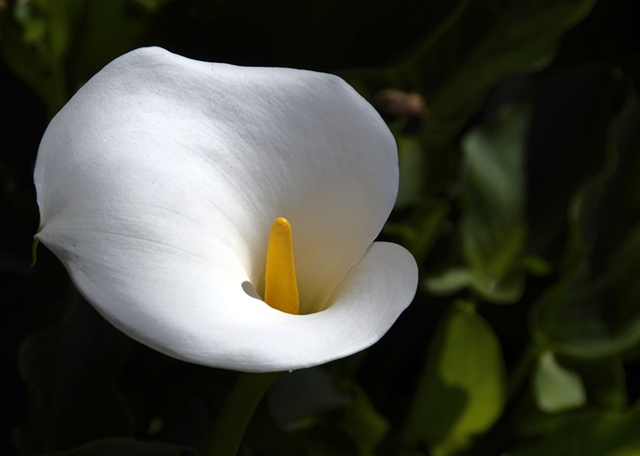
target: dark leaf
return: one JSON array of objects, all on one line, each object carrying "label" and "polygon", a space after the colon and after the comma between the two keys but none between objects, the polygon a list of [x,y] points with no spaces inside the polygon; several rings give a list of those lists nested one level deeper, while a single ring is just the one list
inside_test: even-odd
[{"label": "dark leaf", "polygon": [[21,372],[30,389],[31,402],[30,413],[26,422],[17,429],[16,438],[18,446],[23,454],[28,455],[70,448],[93,439],[115,435],[126,436],[131,430],[130,414],[126,405],[115,387],[115,377],[126,356],[130,341],[128,337],[116,330],[80,297],[71,307],[70,311],[61,322],[46,330],[32,336],[24,342],[19,355]]}]

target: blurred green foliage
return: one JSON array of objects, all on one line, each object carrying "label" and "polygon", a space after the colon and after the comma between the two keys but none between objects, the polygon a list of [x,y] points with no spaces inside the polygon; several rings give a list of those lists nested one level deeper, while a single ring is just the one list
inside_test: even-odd
[{"label": "blurred green foliage", "polygon": [[408,440],[413,442],[423,440],[431,442],[433,455],[453,455],[470,445],[473,437],[488,430],[502,413],[506,398],[506,376],[502,353],[499,342],[491,327],[480,317],[469,303],[457,301],[450,314],[444,318],[433,339],[429,360],[423,372],[405,429]]},{"label": "blurred green foliage", "polygon": [[0,0],[0,44],[2,77],[3,144],[0,154],[0,213],[7,232],[0,245],[0,283],[5,311],[2,391],[10,433],[2,435],[0,454],[83,456],[109,454],[148,455],[197,455],[237,374],[182,363],[149,350],[118,333],[76,294],[60,264],[43,249],[37,266],[29,271],[30,239],[38,224],[30,173],[45,124],[82,84],[113,58],[142,45],[158,45],[192,58],[241,64],[288,66],[334,72],[344,77],[377,107],[397,137],[402,182],[396,208],[382,235],[408,246],[419,262],[422,282],[414,303],[385,338],[367,352],[321,367],[280,375],[253,418],[240,453],[244,455],[398,455],[627,456],[640,454],[640,115],[637,92],[640,81],[640,27],[632,0],[410,0],[370,2],[328,0],[264,2],[251,0]]}]

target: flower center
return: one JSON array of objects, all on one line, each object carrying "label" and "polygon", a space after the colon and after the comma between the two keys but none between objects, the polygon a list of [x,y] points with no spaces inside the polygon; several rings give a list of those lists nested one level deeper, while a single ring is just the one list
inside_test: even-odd
[{"label": "flower center", "polygon": [[292,314],[299,314],[299,297],[294,260],[291,226],[288,220],[282,216],[274,221],[270,233],[268,245],[265,276],[265,282],[264,301],[275,309]]}]

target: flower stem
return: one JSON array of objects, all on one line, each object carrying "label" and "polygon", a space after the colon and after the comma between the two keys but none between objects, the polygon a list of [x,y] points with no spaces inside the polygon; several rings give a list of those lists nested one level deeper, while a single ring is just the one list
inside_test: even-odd
[{"label": "flower stem", "polygon": [[216,419],[201,456],[236,456],[247,427],[256,408],[264,394],[279,373],[263,373],[259,374],[241,373],[225,401]]}]

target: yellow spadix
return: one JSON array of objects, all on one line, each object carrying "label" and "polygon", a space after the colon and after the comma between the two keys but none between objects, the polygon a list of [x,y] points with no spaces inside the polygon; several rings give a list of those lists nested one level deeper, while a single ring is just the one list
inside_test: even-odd
[{"label": "yellow spadix", "polygon": [[270,233],[268,245],[265,276],[265,284],[264,301],[273,308],[292,314],[299,314],[299,296],[295,268],[291,226],[288,220],[282,216],[274,221]]}]

